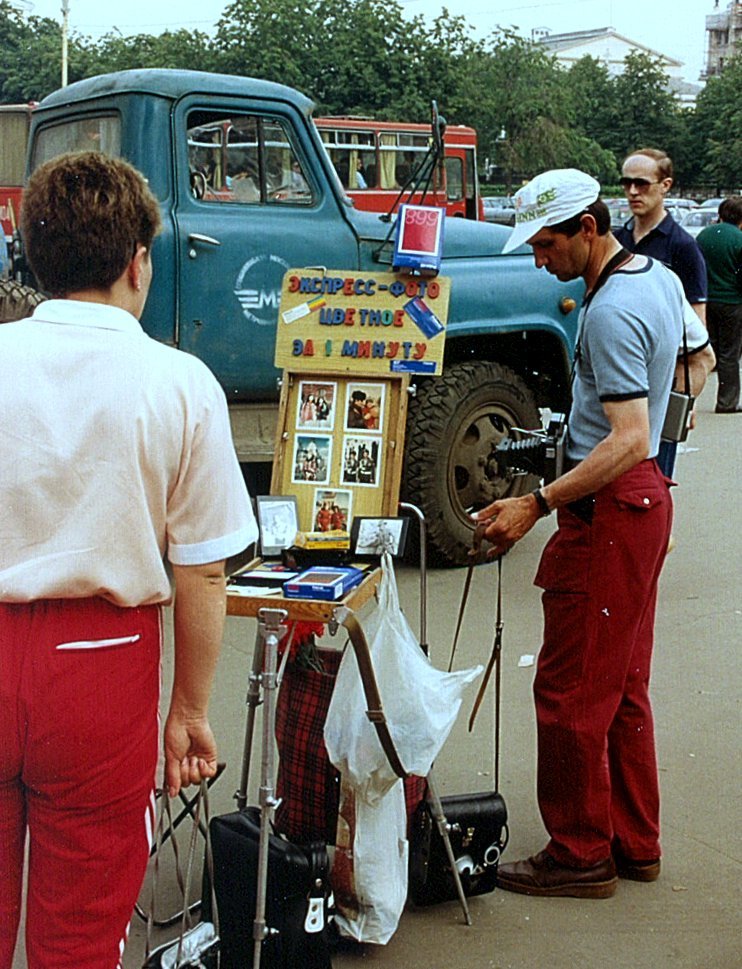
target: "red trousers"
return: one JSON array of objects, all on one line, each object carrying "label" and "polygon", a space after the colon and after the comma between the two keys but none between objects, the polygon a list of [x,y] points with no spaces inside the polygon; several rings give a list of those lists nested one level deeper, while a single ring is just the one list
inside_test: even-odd
[{"label": "red trousers", "polygon": [[39,601],[31,604],[0,604],[0,969],[11,968],[20,914],[25,837],[29,834],[26,948],[28,969],[115,969],[119,966],[133,909],[144,875],[153,831],[154,785],[158,753],[161,625],[158,607],[121,609],[101,599]]},{"label": "red trousers", "polygon": [[666,555],[672,520],[672,503],[667,482],[654,461],[647,459],[597,493],[591,525],[566,508],[559,511],[559,527],[544,549],[535,583],[543,589],[544,637],[534,684],[538,734],[538,802],[550,840],[548,851],[562,864],[587,868],[609,857],[612,847],[634,861],[659,858],[659,795],[652,712],[648,693],[658,578]]}]

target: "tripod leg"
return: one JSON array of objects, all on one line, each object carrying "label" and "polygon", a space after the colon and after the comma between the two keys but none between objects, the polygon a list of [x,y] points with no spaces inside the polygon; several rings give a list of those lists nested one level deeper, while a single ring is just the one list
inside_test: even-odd
[{"label": "tripod leg", "polygon": [[280,622],[286,618],[286,611],[278,609],[262,609],[259,613],[259,632],[264,648],[264,667],[261,679],[264,699],[262,735],[260,802],[261,811],[255,918],[253,929],[254,950],[253,969],[260,969],[262,942],[273,931],[265,924],[269,853],[269,842],[273,812],[276,805],[273,774],[275,765],[274,742],[277,681],[277,650],[279,641],[286,629]]},{"label": "tripod leg", "polygon": [[465,919],[466,924],[470,926],[472,922],[470,914],[450,840],[447,821],[444,814],[441,802],[439,798],[431,769],[427,779],[428,785],[428,801],[431,807],[431,811],[444,845],[459,899]]},{"label": "tripod leg", "polygon": [[244,810],[247,804],[247,793],[256,709],[261,704],[261,675],[263,667],[264,651],[264,642],[263,635],[259,626],[256,638],[246,700],[247,712],[240,786],[235,796],[239,810]]}]

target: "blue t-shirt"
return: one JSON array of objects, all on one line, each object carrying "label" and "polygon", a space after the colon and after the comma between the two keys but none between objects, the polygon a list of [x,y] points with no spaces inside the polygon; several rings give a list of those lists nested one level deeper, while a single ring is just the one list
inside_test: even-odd
[{"label": "blue t-shirt", "polygon": [[581,311],[579,325],[580,333],[569,425],[568,457],[574,460],[582,460],[610,433],[611,427],[602,405],[606,402],[648,398],[650,430],[650,457],[656,457],[674,375],[683,324],[683,300],[677,282],[663,265],[650,259],[635,259],[612,274]]},{"label": "blue t-shirt", "polygon": [[614,232],[615,237],[621,245],[629,251],[648,256],[661,262],[673,270],[680,279],[687,299],[692,304],[706,302],[708,293],[706,264],[700,249],[693,237],[680,226],[669,213],[661,222],[636,244],[633,237],[634,219],[630,219],[624,226]]}]

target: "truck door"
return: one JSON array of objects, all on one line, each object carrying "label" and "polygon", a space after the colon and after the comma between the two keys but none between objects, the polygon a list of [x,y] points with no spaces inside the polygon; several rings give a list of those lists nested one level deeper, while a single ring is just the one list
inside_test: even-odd
[{"label": "truck door", "polygon": [[203,359],[218,377],[231,401],[275,397],[278,372],[272,365],[282,277],[287,269],[299,265],[357,269],[359,256],[356,236],[346,220],[317,160],[316,149],[305,131],[300,132],[287,106],[282,109],[217,107],[195,96],[180,103],[175,111],[176,195],[175,216],[179,287],[178,318],[180,347]]}]

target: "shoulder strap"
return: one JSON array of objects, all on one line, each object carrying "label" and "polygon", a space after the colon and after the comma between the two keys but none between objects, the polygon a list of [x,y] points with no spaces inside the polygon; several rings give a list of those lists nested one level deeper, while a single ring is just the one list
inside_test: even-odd
[{"label": "shoulder strap", "polygon": [[383,749],[392,768],[399,778],[410,776],[402,764],[393,742],[382,706],[381,699],[372,663],[367,639],[357,618],[353,612],[345,607],[340,607],[334,611],[336,619],[345,627],[354,650],[360,673],[367,705],[367,717],[374,726]]}]

